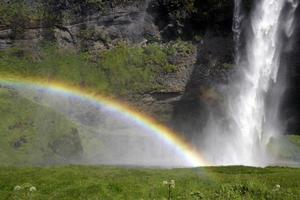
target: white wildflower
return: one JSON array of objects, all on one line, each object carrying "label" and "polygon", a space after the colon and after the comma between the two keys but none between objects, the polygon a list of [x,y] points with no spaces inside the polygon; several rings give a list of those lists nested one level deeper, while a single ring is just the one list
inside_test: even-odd
[{"label": "white wildflower", "polygon": [[169,184],[168,181],[163,181],[163,185],[168,185]]},{"label": "white wildflower", "polygon": [[278,189],[281,187],[278,183],[276,186],[277,190]]},{"label": "white wildflower", "polygon": [[14,191],[18,191],[22,189],[22,187],[18,185],[14,187]]},{"label": "white wildflower", "polygon": [[29,189],[30,192],[33,192],[37,191],[36,187],[33,186],[32,185]]},{"label": "white wildflower", "polygon": [[170,186],[173,188],[175,188],[175,180],[171,180],[170,182]]}]

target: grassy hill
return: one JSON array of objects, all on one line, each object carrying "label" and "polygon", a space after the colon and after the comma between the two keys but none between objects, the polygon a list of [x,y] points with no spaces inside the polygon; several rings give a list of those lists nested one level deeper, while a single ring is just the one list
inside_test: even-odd
[{"label": "grassy hill", "polygon": [[[171,199],[205,199],[234,200],[238,199],[242,200],[281,200],[285,199],[292,200],[298,200],[300,197],[300,169],[284,168],[270,168],[228,167],[199,168],[191,169],[144,169],[128,168],[106,167],[88,167],[71,166],[67,167],[41,168],[0,168],[0,199],[58,199],[62,200],[87,199],[93,200],[100,199],[138,199],[168,199],[169,193],[168,185],[163,184],[163,181],[175,180],[175,188],[171,187]],[[30,192],[30,187],[35,187],[36,191],[34,189]]]},{"label": "grassy hill", "polygon": [[299,147],[300,149],[300,136],[296,135],[290,135],[292,136],[288,136],[290,141],[295,145]]},{"label": "grassy hill", "polygon": [[14,89],[2,88],[0,86],[0,114],[1,118],[0,123],[0,165],[39,165],[59,163],[70,162],[70,161],[80,159],[82,148],[78,132],[75,125],[69,121],[63,116],[55,112],[51,109],[37,104],[21,96]]},{"label": "grassy hill", "polygon": [[298,135],[288,135],[284,136],[274,138],[271,138],[270,142],[268,145],[268,150],[273,154],[281,159],[281,163],[298,162],[300,162],[300,136]]}]

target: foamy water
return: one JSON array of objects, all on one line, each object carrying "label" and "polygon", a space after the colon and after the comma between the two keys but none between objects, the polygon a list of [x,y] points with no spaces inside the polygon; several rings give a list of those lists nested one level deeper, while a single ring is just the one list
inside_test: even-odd
[{"label": "foamy water", "polygon": [[[237,81],[231,85],[231,90],[227,98],[227,114],[228,120],[226,129],[217,119],[213,119],[207,130],[207,136],[204,140],[207,157],[211,159],[213,163],[220,165],[240,165],[263,166],[268,165],[270,161],[266,149],[269,138],[280,133],[274,128],[266,126],[266,115],[267,109],[277,109],[278,105],[266,105],[266,98],[273,84],[277,81],[279,68],[281,63],[282,41],[282,36],[290,37],[293,33],[294,17],[295,10],[298,5],[298,1],[284,0],[261,0],[253,7],[247,31],[253,33],[247,35],[245,51],[245,55],[241,55],[237,51],[237,69],[241,71]],[[242,11],[241,10],[241,1],[236,0],[234,20],[233,26],[235,35],[236,45],[240,44]],[[279,125],[277,120],[273,125]],[[235,50],[239,50],[238,45]],[[278,118],[273,116],[274,120]]]}]

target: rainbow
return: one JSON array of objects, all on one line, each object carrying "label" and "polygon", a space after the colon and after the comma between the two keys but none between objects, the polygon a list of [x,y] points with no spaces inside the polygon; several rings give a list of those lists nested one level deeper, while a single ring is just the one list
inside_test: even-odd
[{"label": "rainbow", "polygon": [[153,119],[137,111],[126,104],[118,101],[111,97],[107,97],[103,95],[93,93],[86,89],[85,90],[81,88],[72,86],[56,81],[39,80],[38,78],[24,78],[13,76],[9,76],[0,76],[0,84],[5,85],[18,85],[35,87],[43,89],[46,89],[64,94],[78,97],[86,99],[99,105],[108,108],[121,114],[135,123],[143,127],[151,133],[173,147],[178,155],[182,158],[188,162],[185,165],[193,167],[206,166],[211,166],[211,164],[205,160],[198,150],[197,150],[191,145],[181,137],[170,129],[164,126]]}]

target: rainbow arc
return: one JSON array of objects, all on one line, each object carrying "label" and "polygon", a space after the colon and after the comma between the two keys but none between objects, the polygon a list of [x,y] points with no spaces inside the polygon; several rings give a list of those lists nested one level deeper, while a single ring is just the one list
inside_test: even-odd
[{"label": "rainbow arc", "polygon": [[25,87],[34,87],[38,89],[45,89],[65,95],[71,96],[78,97],[88,100],[100,106],[102,106],[119,113],[128,120],[148,130],[149,133],[154,135],[176,150],[176,154],[182,159],[185,160],[184,166],[198,167],[201,166],[209,166],[213,165],[206,161],[199,151],[191,145],[183,138],[181,137],[169,128],[159,123],[152,118],[117,100],[113,98],[91,92],[88,92],[88,89],[84,89],[77,87],[71,86],[61,82],[40,80],[36,78],[25,78],[10,76],[0,77],[0,85],[22,86]]}]

